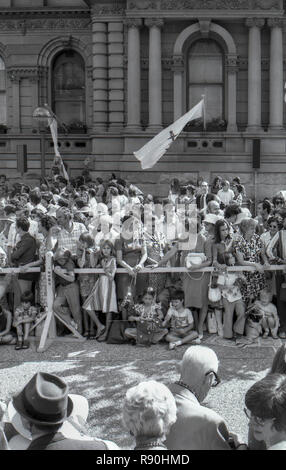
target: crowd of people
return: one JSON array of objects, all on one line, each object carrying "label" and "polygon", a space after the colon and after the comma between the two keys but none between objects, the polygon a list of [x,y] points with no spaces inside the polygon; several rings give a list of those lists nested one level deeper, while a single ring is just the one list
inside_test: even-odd
[{"label": "crowd of people", "polygon": [[[45,253],[53,252],[55,293],[53,309],[57,315],[57,329],[58,335],[70,334],[69,325],[90,340],[146,345],[167,342],[170,350],[184,344],[200,344],[206,330],[242,345],[255,341],[261,336],[286,339],[286,286],[283,269],[271,271],[270,266],[286,264],[286,194],[282,190],[271,198],[260,201],[254,209],[238,176],[229,181],[217,176],[211,184],[203,180],[181,182],[177,179],[171,180],[169,192],[164,199],[143,193],[137,186],[113,175],[106,182],[98,177],[94,182],[86,169],[81,176],[68,180],[63,177],[55,166],[51,176],[35,187],[19,183],[11,184],[5,175],[0,175],[0,268],[15,267],[21,272],[0,273],[0,344],[14,344],[16,350],[29,348],[29,336],[36,321],[35,335],[40,334],[40,320],[47,308],[47,290],[45,272]],[[102,268],[101,273],[75,273],[75,268]],[[175,267],[186,268],[185,272],[169,272]],[[246,267],[245,271],[232,269],[237,266]],[[41,272],[31,272],[30,268],[41,268]],[[164,266],[166,272],[152,271]],[[144,267],[150,267],[148,274],[141,271]],[[126,272],[116,273],[117,268],[124,268]],[[213,271],[201,269],[213,267]]]},{"label": "crowd of people", "polygon": [[[225,419],[203,403],[212,387],[218,386],[221,381],[218,375],[219,362],[216,353],[210,348],[200,345],[192,345],[185,351],[180,366],[180,379],[169,386],[154,380],[143,381],[128,389],[121,403],[122,431],[130,434],[134,441],[132,449],[144,451],[171,450],[286,450],[286,350],[284,344],[276,352],[271,368],[266,376],[252,385],[245,395],[245,406],[244,411],[249,421],[248,443],[244,442],[238,435],[230,431]],[[2,403],[2,418],[0,426],[0,450],[119,450],[118,444],[103,438],[106,436],[91,437],[85,426],[89,413],[87,400],[83,396],[70,393],[67,383],[60,376],[38,371],[10,400],[8,404]]]}]

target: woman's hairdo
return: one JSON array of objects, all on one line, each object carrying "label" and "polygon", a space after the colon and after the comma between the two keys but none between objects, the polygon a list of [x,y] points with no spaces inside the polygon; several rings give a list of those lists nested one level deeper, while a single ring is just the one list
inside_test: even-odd
[{"label": "woman's hairdo", "polygon": [[256,227],[258,222],[254,219],[251,218],[247,219],[248,218],[241,220],[240,227],[241,230],[244,234],[249,228],[253,228]]},{"label": "woman's hairdo", "polygon": [[142,382],[128,390],[126,394],[123,406],[123,420],[126,427],[131,434],[136,437],[139,436],[165,438],[176,419],[176,403],[173,395],[165,385],[154,381]]}]

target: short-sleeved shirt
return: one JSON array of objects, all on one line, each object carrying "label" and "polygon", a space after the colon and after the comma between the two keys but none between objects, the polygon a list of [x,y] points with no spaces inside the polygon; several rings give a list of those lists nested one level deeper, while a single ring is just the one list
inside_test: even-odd
[{"label": "short-sleeved shirt", "polygon": [[171,307],[168,311],[167,316],[170,317],[171,321],[171,329],[177,329],[186,328],[194,324],[194,320],[192,312],[187,308],[184,309],[184,311],[179,313],[178,311]]},{"label": "short-sleeved shirt", "polygon": [[61,229],[57,236],[58,249],[59,248],[63,248],[70,251],[73,256],[75,256],[77,252],[77,243],[79,239],[81,234],[87,231],[86,227],[81,223],[77,222],[73,222],[73,226],[71,231],[69,231],[61,227]]}]

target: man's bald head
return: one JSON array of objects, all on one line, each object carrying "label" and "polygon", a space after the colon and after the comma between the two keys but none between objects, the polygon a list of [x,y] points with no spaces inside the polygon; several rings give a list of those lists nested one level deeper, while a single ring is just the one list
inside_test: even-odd
[{"label": "man's bald head", "polygon": [[203,399],[207,394],[211,385],[206,380],[208,373],[213,372],[217,374],[219,362],[216,353],[211,349],[207,347],[199,345],[195,345],[188,348],[183,357],[181,364],[181,381],[187,384],[198,395]]}]

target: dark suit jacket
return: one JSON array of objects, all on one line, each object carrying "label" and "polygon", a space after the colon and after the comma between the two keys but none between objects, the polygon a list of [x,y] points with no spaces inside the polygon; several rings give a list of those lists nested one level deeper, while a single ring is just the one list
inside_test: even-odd
[{"label": "dark suit jacket", "polygon": [[172,384],[170,389],[173,394],[176,401],[177,409],[177,419],[171,428],[166,440],[166,445],[169,450],[231,450],[228,443],[229,433],[226,425],[223,419],[214,411],[201,405],[193,394],[189,390],[182,387],[178,384]]},{"label": "dark suit jacket", "polygon": [[40,437],[32,441],[30,445],[27,450],[108,450],[106,445],[103,441],[97,440],[88,441],[72,439],[65,438],[62,434],[58,433],[52,433]]},{"label": "dark suit jacket", "polygon": [[[196,197],[196,203],[197,207],[199,210],[203,209],[203,195],[199,195],[197,196]],[[206,196],[206,206],[211,199],[212,201],[212,197],[209,192]]]}]

